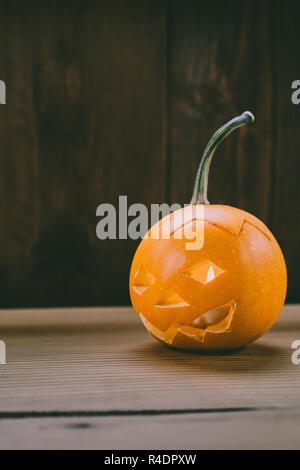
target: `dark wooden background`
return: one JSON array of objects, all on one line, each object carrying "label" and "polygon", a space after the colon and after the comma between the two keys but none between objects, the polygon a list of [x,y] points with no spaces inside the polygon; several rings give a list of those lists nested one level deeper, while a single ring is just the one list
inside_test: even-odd
[{"label": "dark wooden background", "polygon": [[0,107],[0,307],[117,304],[129,304],[128,289],[129,266],[138,241],[101,241],[96,238],[96,207],[103,202],[117,203],[119,195],[128,195],[129,203],[189,202],[195,174],[203,148],[214,131],[228,119],[249,108],[256,116],[256,124],[231,136],[218,152],[212,165],[209,193],[211,202],[234,205],[253,213],[268,225],[280,243],[287,260],[289,279],[288,302],[299,302],[300,225],[299,212],[300,107],[291,104],[291,82],[300,78],[299,45],[299,1],[287,0],[258,1],[140,0],[58,0],[32,1],[0,0],[0,78],[7,84],[7,104]]}]

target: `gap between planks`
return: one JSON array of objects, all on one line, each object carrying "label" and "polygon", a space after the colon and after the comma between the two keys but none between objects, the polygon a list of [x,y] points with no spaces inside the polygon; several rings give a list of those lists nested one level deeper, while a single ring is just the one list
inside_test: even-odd
[{"label": "gap between planks", "polygon": [[73,411],[65,412],[61,411],[41,412],[30,411],[28,412],[0,412],[0,420],[19,419],[29,419],[52,418],[62,418],[105,417],[152,416],[184,415],[193,414],[212,414],[227,413],[264,412],[300,410],[300,406],[291,408],[287,407],[279,408],[281,407],[252,407],[230,408],[184,409],[138,410],[119,410],[97,411]]}]

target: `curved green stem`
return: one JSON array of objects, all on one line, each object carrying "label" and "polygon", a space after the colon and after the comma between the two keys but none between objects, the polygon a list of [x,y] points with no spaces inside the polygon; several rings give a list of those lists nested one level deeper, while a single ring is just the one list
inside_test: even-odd
[{"label": "curved green stem", "polygon": [[200,163],[195,182],[192,200],[191,199],[191,204],[209,204],[207,197],[208,179],[210,164],[215,151],[219,144],[234,130],[246,124],[254,122],[255,119],[253,114],[247,110],[241,115],[235,118],[228,122],[217,131],[213,136],[206,147]]}]

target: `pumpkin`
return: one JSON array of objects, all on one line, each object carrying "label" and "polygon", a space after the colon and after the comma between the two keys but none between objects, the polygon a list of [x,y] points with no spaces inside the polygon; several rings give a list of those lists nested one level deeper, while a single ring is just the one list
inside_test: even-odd
[{"label": "pumpkin", "polygon": [[[285,299],[287,284],[286,266],[282,252],[275,238],[265,224],[254,216],[238,208],[220,205],[210,205],[207,199],[208,176],[211,159],[219,143],[236,128],[254,121],[254,116],[248,111],[228,122],[216,132],[205,149],[197,175],[191,204],[168,215],[151,228],[140,244],[133,259],[130,275],[130,293],[133,307],[153,337],[175,348],[205,350],[225,350],[238,348],[253,341],[262,335],[273,325],[280,313]],[[188,246],[192,235],[198,234],[202,242],[196,250]]]}]

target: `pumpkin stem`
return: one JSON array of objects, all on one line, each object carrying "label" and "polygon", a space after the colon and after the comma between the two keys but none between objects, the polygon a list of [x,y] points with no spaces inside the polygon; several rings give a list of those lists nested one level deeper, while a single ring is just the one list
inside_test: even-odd
[{"label": "pumpkin stem", "polygon": [[196,177],[191,204],[209,204],[207,197],[208,179],[210,164],[215,151],[219,144],[234,130],[248,123],[253,123],[255,119],[253,114],[248,110],[241,115],[228,122],[219,129],[213,136],[206,147],[202,157]]}]

